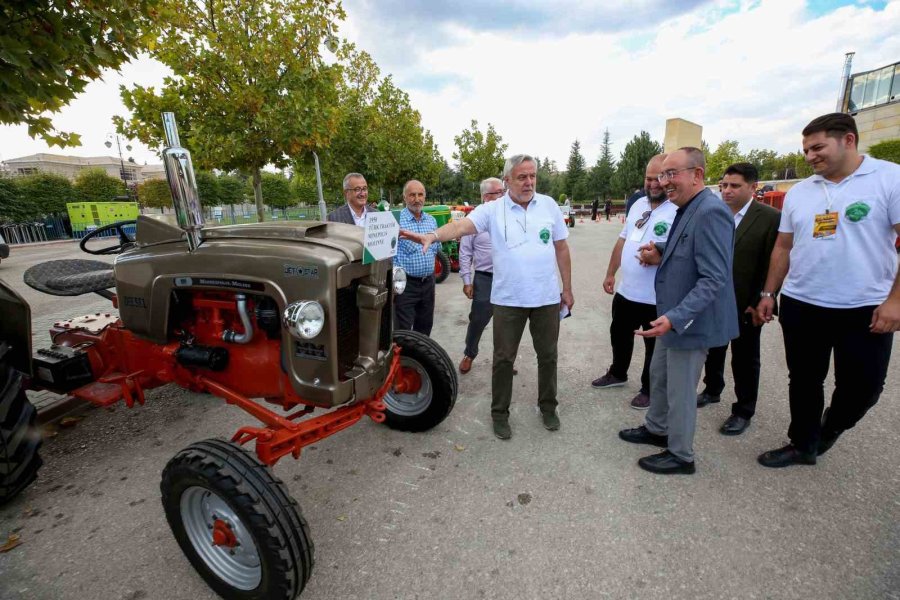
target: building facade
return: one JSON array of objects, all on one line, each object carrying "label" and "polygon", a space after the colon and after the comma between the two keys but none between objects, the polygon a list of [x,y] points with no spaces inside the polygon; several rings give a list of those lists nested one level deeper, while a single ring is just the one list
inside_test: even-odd
[{"label": "building facade", "polygon": [[128,161],[120,162],[119,158],[110,156],[88,157],[81,157],[42,153],[22,157],[3,160],[3,173],[10,176],[21,176],[39,172],[52,173],[74,180],[79,172],[86,169],[102,169],[110,176],[125,181],[127,185],[137,184],[147,180],[165,178],[165,172],[162,164],[154,165],[141,165]]},{"label": "building facade", "polygon": [[843,111],[853,116],[860,134],[859,149],[864,153],[871,145],[890,139],[900,139],[900,62],[869,71],[851,75],[847,83],[842,106]]}]

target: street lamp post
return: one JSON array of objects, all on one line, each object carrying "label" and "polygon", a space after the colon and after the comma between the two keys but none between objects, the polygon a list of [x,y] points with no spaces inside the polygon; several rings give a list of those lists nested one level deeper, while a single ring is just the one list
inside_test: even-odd
[{"label": "street lamp post", "polygon": [[[131,195],[131,189],[129,185],[124,166],[124,162],[122,153],[120,137],[118,134],[107,134],[107,138],[104,144],[107,148],[111,148],[112,144],[111,137],[115,137],[118,153],[120,160],[120,176],[126,188],[126,192],[130,199]],[[132,148],[130,144],[126,144],[126,150],[131,152]]]}]

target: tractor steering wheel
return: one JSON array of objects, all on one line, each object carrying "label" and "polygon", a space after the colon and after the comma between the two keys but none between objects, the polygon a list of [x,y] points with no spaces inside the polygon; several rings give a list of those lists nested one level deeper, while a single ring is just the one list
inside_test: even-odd
[{"label": "tractor steering wheel", "polygon": [[[136,220],[128,220],[113,223],[101,227],[89,233],[82,238],[79,245],[80,249],[88,254],[97,255],[102,255],[119,254],[135,245],[135,239],[123,227],[136,224]],[[119,243],[115,245],[109,246],[95,250],[91,250],[86,247],[87,241],[109,231],[116,231],[119,239]]]}]

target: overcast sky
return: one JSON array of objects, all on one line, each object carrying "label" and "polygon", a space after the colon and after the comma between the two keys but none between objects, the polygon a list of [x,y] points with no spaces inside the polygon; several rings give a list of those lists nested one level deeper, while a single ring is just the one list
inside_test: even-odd
[{"label": "overcast sky", "polygon": [[[811,118],[835,109],[845,52],[856,51],[852,72],[869,70],[900,61],[900,0],[761,0],[757,1],[645,0],[618,3],[572,0],[539,3],[526,0],[343,0],[347,16],[339,33],[372,55],[384,73],[392,75],[422,115],[424,126],[432,131],[444,157],[452,164],[453,138],[475,118],[483,128],[490,121],[509,145],[508,154],[523,152],[553,159],[564,169],[571,144],[577,137],[589,165],[597,159],[604,129],[609,128],[616,157],[633,135],[644,129],[661,142],[666,118],[681,117],[703,125],[703,137],[713,148],[724,139],[737,139],[742,151],[762,147],[784,152],[800,149],[800,130]],[[29,138],[24,127],[0,127],[0,161],[42,151],[86,156],[115,155],[102,145],[113,128],[111,117],[125,112],[118,93],[119,84],[159,85],[167,69],[149,59],[137,60],[89,85],[84,94],[53,119],[60,129],[82,134],[82,147],[61,151]],[[140,162],[159,162],[154,152],[135,142],[133,150],[122,152]]]}]

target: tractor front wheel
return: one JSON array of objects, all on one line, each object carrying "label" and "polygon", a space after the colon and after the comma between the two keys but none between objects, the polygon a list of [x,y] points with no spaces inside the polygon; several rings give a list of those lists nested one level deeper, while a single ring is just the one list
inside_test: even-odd
[{"label": "tractor front wheel", "polygon": [[174,537],[192,565],[214,591],[228,600],[294,599],[301,593],[310,576],[314,560],[309,528],[295,500],[291,498],[283,482],[253,454],[239,446],[223,440],[211,439],[192,444],[170,460],[163,472],[161,486],[163,508]]},{"label": "tractor front wheel", "polygon": [[448,416],[456,401],[458,385],[457,375],[451,360],[444,349],[429,337],[415,331],[399,330],[394,332],[393,341],[401,348],[400,371],[391,390],[382,398],[386,408],[386,424],[393,429],[415,432],[425,431],[436,426]]},{"label": "tractor front wheel", "polygon": [[447,279],[451,271],[451,266],[449,258],[443,251],[439,250],[435,257],[435,283],[441,283]]},{"label": "tractor front wheel", "polygon": [[42,463],[38,451],[42,441],[41,434],[35,423],[37,412],[27,398],[23,389],[23,375],[9,364],[7,357],[11,349],[8,344],[0,342],[0,505],[10,500],[33,482]]}]

